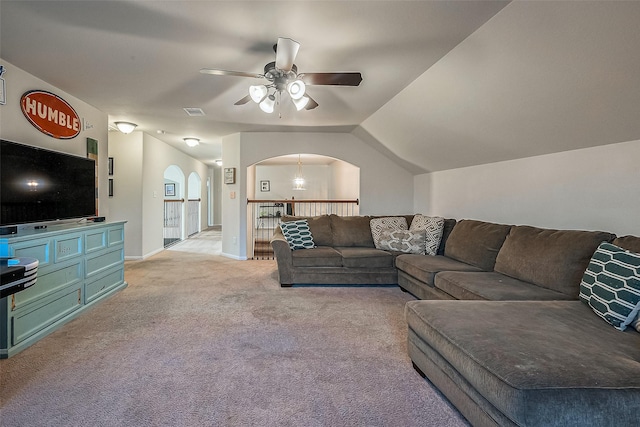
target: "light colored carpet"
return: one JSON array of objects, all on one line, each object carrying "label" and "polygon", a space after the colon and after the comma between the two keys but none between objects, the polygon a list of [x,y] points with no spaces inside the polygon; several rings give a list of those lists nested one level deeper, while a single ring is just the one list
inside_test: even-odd
[{"label": "light colored carpet", "polygon": [[275,261],[236,261],[209,254],[168,249],[144,261],[126,262],[126,279],[130,286],[14,357],[0,361],[0,426],[466,426],[466,422],[432,385],[413,370],[406,351],[406,324],[403,319],[404,303],[413,298],[396,287],[296,287],[284,290],[278,286]]}]

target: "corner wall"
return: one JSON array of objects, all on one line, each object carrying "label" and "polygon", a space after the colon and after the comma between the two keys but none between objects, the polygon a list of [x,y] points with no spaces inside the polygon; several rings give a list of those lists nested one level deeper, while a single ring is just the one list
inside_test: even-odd
[{"label": "corner wall", "polygon": [[640,140],[502,162],[430,173],[416,176],[414,180],[415,191],[414,204],[416,212],[462,219],[476,219],[502,223],[532,225],[546,228],[599,230],[612,232],[618,235],[630,234],[640,236],[640,168],[637,163],[640,158]]}]

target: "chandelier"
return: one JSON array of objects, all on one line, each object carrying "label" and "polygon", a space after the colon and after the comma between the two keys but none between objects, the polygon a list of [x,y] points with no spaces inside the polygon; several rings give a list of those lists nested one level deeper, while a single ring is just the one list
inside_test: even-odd
[{"label": "chandelier", "polygon": [[298,158],[297,168],[297,172],[295,176],[293,181],[294,185],[293,190],[297,190],[301,191],[306,190],[305,185],[305,179],[302,173],[302,166],[300,158],[300,154]]}]

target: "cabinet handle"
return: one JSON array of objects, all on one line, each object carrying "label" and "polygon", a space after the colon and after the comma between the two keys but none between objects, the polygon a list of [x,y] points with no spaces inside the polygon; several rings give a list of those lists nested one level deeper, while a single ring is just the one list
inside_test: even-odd
[{"label": "cabinet handle", "polygon": [[81,303],[81,289],[78,289],[78,305],[82,304]]}]

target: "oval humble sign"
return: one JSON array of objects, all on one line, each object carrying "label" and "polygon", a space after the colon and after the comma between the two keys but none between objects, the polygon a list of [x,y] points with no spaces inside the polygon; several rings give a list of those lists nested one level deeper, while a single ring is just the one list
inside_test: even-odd
[{"label": "oval humble sign", "polygon": [[59,139],[70,139],[76,137],[80,131],[80,118],[76,112],[65,100],[54,94],[46,91],[38,90],[33,90],[23,94],[21,98],[21,108],[23,113],[30,123],[40,131],[52,137]]}]

